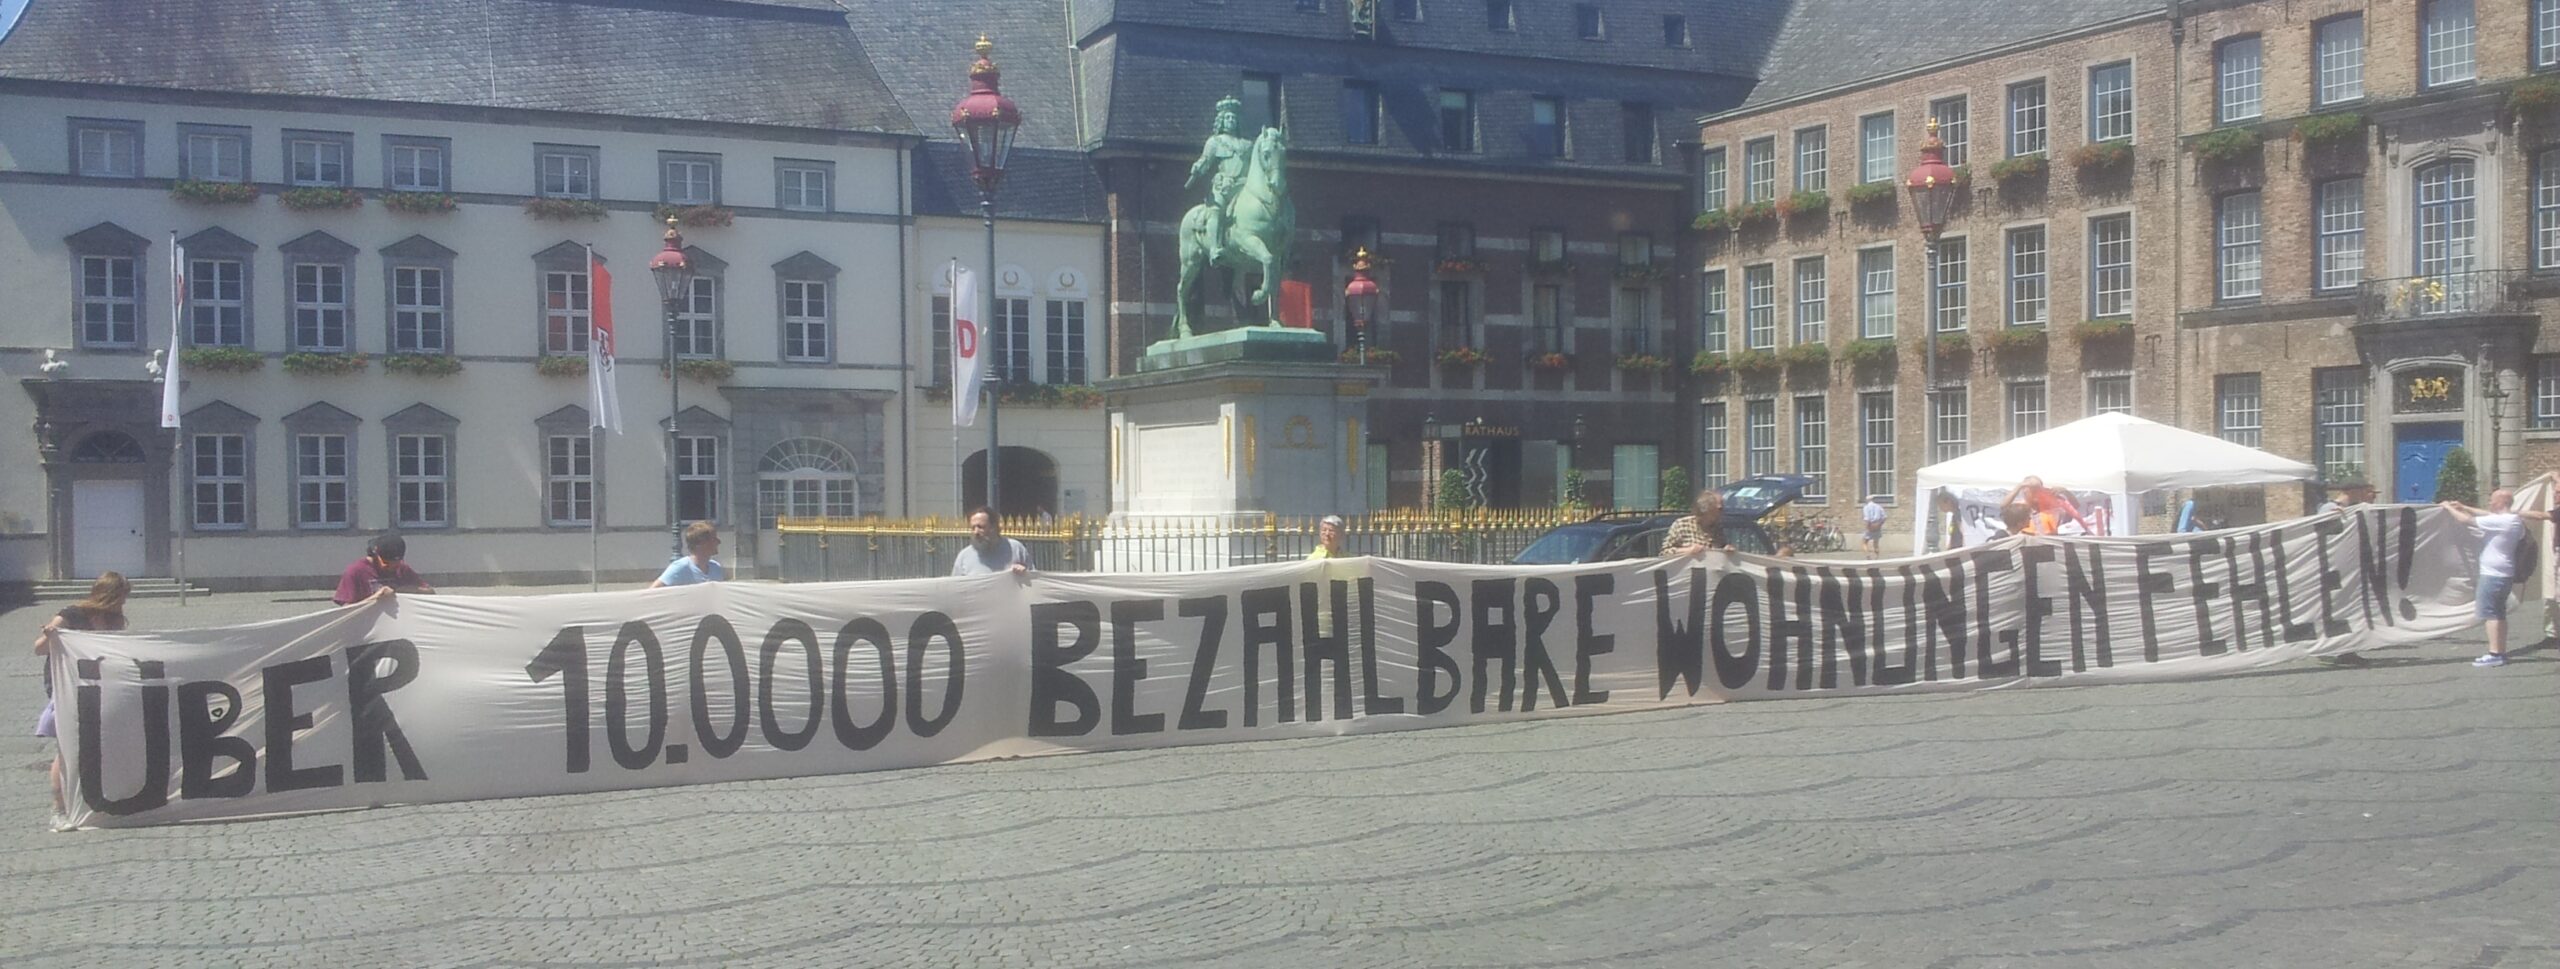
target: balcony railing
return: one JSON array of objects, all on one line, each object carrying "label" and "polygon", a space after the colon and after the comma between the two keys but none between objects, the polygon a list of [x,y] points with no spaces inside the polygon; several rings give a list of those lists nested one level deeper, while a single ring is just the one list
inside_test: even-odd
[{"label": "balcony railing", "polygon": [[2366,323],[2425,320],[2448,317],[2529,312],[2524,291],[2525,272],[2520,270],[2480,270],[2458,273],[2369,280],[2363,283],[2359,294],[2359,319]]}]

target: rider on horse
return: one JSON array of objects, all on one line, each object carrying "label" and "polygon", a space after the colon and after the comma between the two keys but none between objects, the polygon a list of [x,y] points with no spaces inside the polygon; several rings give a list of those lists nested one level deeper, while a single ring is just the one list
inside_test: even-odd
[{"label": "rider on horse", "polygon": [[1184,188],[1189,189],[1204,172],[1214,171],[1207,206],[1207,234],[1210,262],[1215,263],[1224,258],[1227,239],[1226,229],[1234,198],[1249,166],[1253,141],[1237,134],[1241,102],[1232,95],[1216,102],[1214,132],[1204,144],[1202,154],[1192,167]]}]

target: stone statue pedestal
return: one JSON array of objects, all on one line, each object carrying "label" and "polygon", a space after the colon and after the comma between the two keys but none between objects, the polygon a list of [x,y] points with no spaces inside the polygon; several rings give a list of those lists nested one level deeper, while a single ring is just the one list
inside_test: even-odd
[{"label": "stone statue pedestal", "polygon": [[1356,515],[1366,511],[1367,399],[1382,375],[1375,370],[1338,364],[1330,339],[1315,330],[1274,328],[1238,328],[1158,343],[1147,350],[1138,373],[1101,382],[1109,420],[1110,481],[1114,519],[1188,517],[1260,524],[1265,513],[1287,516]]}]

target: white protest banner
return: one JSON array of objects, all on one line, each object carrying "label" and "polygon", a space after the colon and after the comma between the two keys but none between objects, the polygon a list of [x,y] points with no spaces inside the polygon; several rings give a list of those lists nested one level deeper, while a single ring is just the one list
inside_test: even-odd
[{"label": "white protest banner", "polygon": [[1405,729],[1779,696],[1974,689],[2214,675],[2442,635],[2469,624],[2470,533],[2439,509],[2392,505],[2247,529],[2153,538],[2019,538],[1923,559],[1841,562],[1726,556],[1551,567],[1469,566],[1354,558],[1178,574],[994,576],[806,585],[712,584],[644,591],[505,598],[411,596],[252,626],[158,633],[66,633],[53,661],[72,827],[132,826],[322,810],[852,772],[1003,757]]}]

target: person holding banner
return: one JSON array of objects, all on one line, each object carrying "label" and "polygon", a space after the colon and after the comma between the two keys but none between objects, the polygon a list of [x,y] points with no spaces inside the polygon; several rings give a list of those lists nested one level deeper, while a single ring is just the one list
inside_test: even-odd
[{"label": "person holding banner", "polygon": [[1676,519],[1666,533],[1658,554],[1667,557],[1677,555],[1701,556],[1710,549],[1731,549],[1722,527],[1723,493],[1712,488],[1699,491],[1693,502],[1693,514]]},{"label": "person holding banner", "polygon": [[[2336,499],[2326,502],[2318,509],[2318,513],[2325,514],[2348,509],[2371,502],[2375,495],[2375,488],[2367,482],[2351,481],[2339,485]],[[2318,658],[2323,665],[2344,666],[2366,666],[2369,661],[2356,652],[2348,651]]]},{"label": "person holding banner", "polygon": [[[112,570],[101,573],[84,599],[61,610],[42,627],[34,644],[35,655],[50,657],[60,646],[60,631],[65,629],[114,631],[128,628],[124,608],[130,592],[129,582],[121,573]],[[56,711],[53,695],[53,679],[49,669],[44,681],[48,699],[35,725],[35,736],[49,738],[57,736]],[[57,754],[49,770],[56,813],[65,813],[62,783],[62,764]]]},{"label": "person holding banner", "polygon": [[2025,503],[2032,514],[2027,527],[2027,534],[2054,535],[2059,533],[2060,525],[2066,520],[2077,522],[2083,534],[2095,535],[2101,533],[2067,494],[2059,490],[2046,487],[2038,476],[2028,476],[2000,504],[2005,508],[2012,504]]},{"label": "person holding banner", "polygon": [[2457,501],[2444,501],[2441,506],[2483,538],[2478,564],[2478,578],[2475,614],[2485,625],[2488,651],[2473,662],[2476,667],[2493,668],[2507,665],[2507,605],[2515,580],[2519,577],[2518,552],[2526,533],[2525,522],[2548,522],[2552,518],[2547,512],[2514,509],[2514,491],[2501,487],[2491,492],[2489,509],[2476,508]]},{"label": "person holding banner", "polygon": [[1342,545],[1345,522],[1339,515],[1326,515],[1319,522],[1317,547],[1306,556],[1307,560],[1323,560],[1344,557]]},{"label": "person holding banner", "polygon": [[364,555],[344,569],[332,601],[340,607],[378,598],[387,598],[400,591],[433,594],[434,590],[418,573],[405,564],[405,539],[397,533],[385,533],[369,541]]},{"label": "person holding banner", "polygon": [[648,588],[653,589],[727,580],[725,567],[712,557],[720,550],[721,542],[714,525],[707,521],[696,521],[684,527],[683,542],[688,554],[674,560]]},{"label": "person holding banner", "polygon": [[1030,553],[1019,541],[1003,536],[992,508],[981,507],[969,516],[972,535],[971,544],[961,549],[955,557],[952,576],[964,576],[1009,572],[1016,576],[1025,576],[1029,570]]}]

